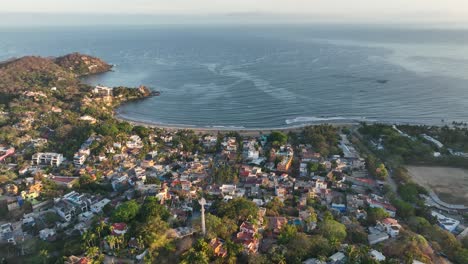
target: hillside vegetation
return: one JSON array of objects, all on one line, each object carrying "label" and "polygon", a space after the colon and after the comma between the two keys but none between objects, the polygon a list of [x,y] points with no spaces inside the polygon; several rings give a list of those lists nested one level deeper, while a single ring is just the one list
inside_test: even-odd
[{"label": "hillside vegetation", "polygon": [[74,53],[58,58],[48,58],[33,56],[28,56],[6,62],[0,64],[0,93],[7,94],[18,94],[27,91],[39,89],[43,88],[76,86],[79,82],[78,77],[93,74],[105,72],[110,70],[111,66],[99,59],[86,55]]},{"label": "hillside vegetation", "polygon": [[92,56],[84,55],[77,53],[72,53],[55,59],[54,62],[63,68],[68,70],[74,73],[79,76],[91,75],[106,72],[108,71],[113,67],[100,59]]}]

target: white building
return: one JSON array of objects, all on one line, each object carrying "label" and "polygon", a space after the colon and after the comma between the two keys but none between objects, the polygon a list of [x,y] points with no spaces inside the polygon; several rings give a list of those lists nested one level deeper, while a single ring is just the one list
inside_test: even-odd
[{"label": "white building", "polygon": [[32,161],[33,165],[53,166],[56,167],[60,166],[61,164],[64,160],[64,158],[62,154],[54,153],[37,153],[32,156]]},{"label": "white building", "polygon": [[378,223],[381,227],[390,237],[394,237],[398,236],[400,231],[401,227],[396,219],[391,218],[387,218]]},{"label": "white building", "polygon": [[132,136],[131,136],[129,141],[126,142],[126,146],[131,149],[140,148],[144,147],[141,139],[138,135],[134,135]]},{"label": "white building", "polygon": [[40,230],[39,235],[40,239],[43,240],[47,240],[52,237],[56,235],[56,233],[55,229],[51,229],[47,228],[46,229]]},{"label": "white building", "polygon": [[91,220],[93,217],[94,216],[92,212],[88,211],[86,212],[84,212],[78,215],[79,222],[80,221],[87,222]]},{"label": "white building", "polygon": [[92,91],[92,93],[101,96],[113,96],[113,88],[111,88],[103,86],[96,86]]},{"label": "white building", "polygon": [[385,261],[386,259],[386,257],[380,252],[374,249],[372,249],[369,253],[369,254],[371,257],[371,258],[380,262],[381,261]]},{"label": "white building", "polygon": [[75,154],[73,158],[73,162],[76,167],[78,167],[82,166],[85,162],[87,158],[88,157],[84,154],[82,154],[78,152],[76,153]]},{"label": "white building", "polygon": [[329,257],[329,261],[331,262],[328,262],[333,264],[336,263],[340,263],[344,261],[346,257],[344,253],[342,252],[338,252]]},{"label": "white building", "polygon": [[317,179],[316,180],[316,183],[315,188],[319,190],[323,189],[327,189],[328,187],[328,183],[326,181],[324,177],[320,177],[318,176],[313,178]]},{"label": "white building", "polygon": [[97,214],[101,213],[103,208],[109,203],[110,203],[110,200],[106,198],[104,198],[104,199],[98,202],[91,205],[91,211],[96,214]]},{"label": "white building", "polygon": [[434,211],[433,212],[432,210],[431,215],[437,218],[438,224],[441,227],[450,232],[453,232],[459,226],[460,222],[460,221],[445,216],[441,214]]},{"label": "white building", "polygon": [[381,232],[376,232],[372,231],[368,236],[368,241],[370,245],[373,245],[384,241],[388,239],[389,239],[389,235],[387,233]]},{"label": "white building", "polygon": [[223,184],[220,188],[222,194],[225,195],[234,195],[235,192],[237,187],[235,186],[237,185]]}]

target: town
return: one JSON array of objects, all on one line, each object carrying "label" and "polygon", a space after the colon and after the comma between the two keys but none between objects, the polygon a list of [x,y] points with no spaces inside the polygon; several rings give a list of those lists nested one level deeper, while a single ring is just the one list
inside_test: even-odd
[{"label": "town", "polygon": [[[173,252],[183,252],[171,260],[187,263],[232,262],[266,263],[271,260],[278,264],[283,259],[290,263],[359,263],[365,259],[376,262],[394,259],[396,264],[402,256],[405,262],[411,258],[412,263],[429,263],[438,254],[428,254],[423,239],[411,231],[410,223],[400,223],[399,219],[405,218],[388,198],[386,166],[382,164],[374,171],[369,171],[366,162],[350,141],[349,128],[323,125],[307,128],[297,133],[274,132],[255,136],[243,136],[235,132],[199,134],[189,130],[173,131],[136,127],[127,135],[121,133],[116,137],[93,134],[83,142],[70,160],[61,153],[42,152],[48,142],[46,137],[32,138],[22,143],[23,149],[8,147],[2,149],[2,161],[17,160],[27,151],[33,153],[30,160],[25,160],[21,165],[4,162],[3,168],[9,173],[18,172],[18,178],[3,185],[3,213],[12,221],[1,224],[2,240],[10,244],[11,254],[27,255],[36,242],[50,251],[40,257],[48,259],[57,243],[65,244],[64,251],[72,253],[65,263],[87,263],[92,260],[107,262],[136,263],[155,259],[163,253],[166,259]],[[443,229],[453,233],[461,222],[445,216],[434,207],[431,212]],[[406,248],[410,243],[420,251],[420,255],[406,256]],[[79,248],[84,242],[86,251]]]},{"label": "town", "polygon": [[[0,226],[3,263],[321,263],[468,263],[468,249],[467,208],[463,203],[443,201],[431,188],[413,180],[408,164],[432,164],[461,167],[466,163],[465,129],[458,126],[445,129],[375,124],[332,125],[324,124],[279,131],[208,131],[152,127],[130,123],[115,117],[114,108],[123,102],[145,98],[151,94],[146,87],[134,88],[76,85],[74,78],[66,82],[62,79],[28,91],[21,91],[1,103],[0,128]],[[97,68],[87,59],[79,56],[89,68]],[[457,142],[446,138],[461,138]],[[45,59],[41,63],[53,63]]]}]

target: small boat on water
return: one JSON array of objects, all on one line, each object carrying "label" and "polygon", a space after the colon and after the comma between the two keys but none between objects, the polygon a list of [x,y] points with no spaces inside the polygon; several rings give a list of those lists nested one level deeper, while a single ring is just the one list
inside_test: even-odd
[{"label": "small boat on water", "polygon": [[151,95],[154,96],[160,96],[161,92],[159,91],[152,91]]}]

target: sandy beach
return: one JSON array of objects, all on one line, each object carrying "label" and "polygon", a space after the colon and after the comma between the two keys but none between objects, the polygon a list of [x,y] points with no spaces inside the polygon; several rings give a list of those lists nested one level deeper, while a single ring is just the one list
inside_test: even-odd
[{"label": "sandy beach", "polygon": [[268,134],[274,131],[281,131],[286,133],[291,132],[300,132],[304,127],[311,126],[327,124],[334,126],[341,127],[350,127],[359,125],[359,122],[320,122],[309,124],[304,124],[296,126],[285,127],[271,128],[247,128],[225,127],[201,127],[191,126],[173,125],[157,124],[149,122],[141,121],[137,121],[127,118],[123,116],[116,110],[114,113],[114,118],[120,121],[124,121],[136,126],[143,126],[145,127],[163,129],[169,131],[189,130],[193,130],[199,134],[214,134],[230,132],[236,132],[244,136],[256,136],[264,134]]}]

